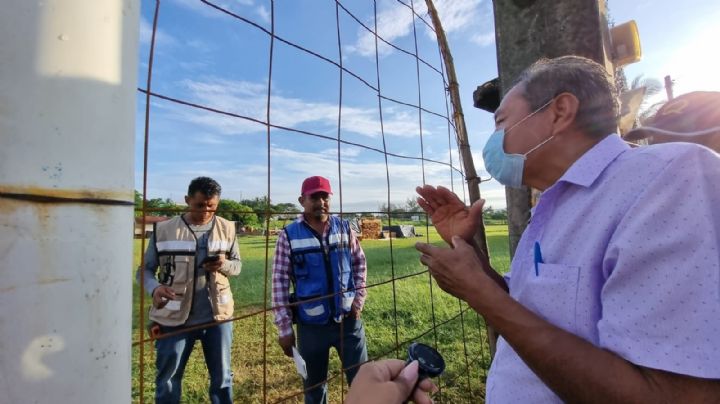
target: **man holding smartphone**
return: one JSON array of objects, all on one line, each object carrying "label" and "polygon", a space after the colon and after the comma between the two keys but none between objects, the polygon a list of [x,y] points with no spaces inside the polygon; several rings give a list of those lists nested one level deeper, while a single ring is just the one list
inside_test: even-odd
[{"label": "man holding smartphone", "polygon": [[[188,206],[188,212],[164,222],[156,223],[145,254],[144,268],[139,268],[137,274],[138,282],[144,270],[144,289],[152,295],[150,318],[159,328],[160,338],[156,342],[156,403],[180,403],[181,385],[185,366],[196,341],[200,340],[210,377],[210,403],[232,403],[232,376],[230,354],[232,339],[232,322],[221,322],[231,318],[233,311],[233,298],[228,278],[241,272],[241,261],[237,246],[235,224],[215,215],[221,192],[221,186],[209,177],[198,177],[191,181],[185,200]],[[174,333],[166,338],[162,335],[168,333]],[[183,332],[189,326],[194,329]]]}]

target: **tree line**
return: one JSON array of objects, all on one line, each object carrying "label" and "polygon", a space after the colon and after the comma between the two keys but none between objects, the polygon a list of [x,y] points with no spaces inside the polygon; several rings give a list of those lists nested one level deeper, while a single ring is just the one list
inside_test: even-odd
[{"label": "tree line", "polygon": [[[216,214],[226,219],[237,222],[244,226],[261,226],[267,218],[267,212],[271,216],[282,214],[296,214],[301,211],[296,204],[290,203],[268,204],[268,200],[267,196],[262,196],[238,201],[227,199],[221,199]],[[146,201],[145,208],[151,211],[147,212],[149,216],[171,216],[176,215],[183,211],[187,206],[178,204],[169,198],[153,198]],[[141,193],[135,190],[135,216],[142,216],[142,209],[143,197]]]},{"label": "tree line", "polygon": [[[383,203],[378,206],[378,216],[382,217],[386,217],[388,212],[396,219],[409,219],[413,216],[421,215],[423,211],[414,198],[408,198],[404,204]],[[495,209],[491,206],[483,207],[483,216],[485,220],[500,221],[507,221],[507,209]]]},{"label": "tree line", "polygon": [[[266,219],[266,211],[268,207],[267,195],[238,201],[227,199],[220,199],[217,215],[229,220],[238,222],[244,226],[262,226]],[[409,219],[413,216],[422,215],[423,211],[414,198],[408,198],[404,204],[384,203],[378,206],[378,212],[374,215],[384,217],[389,211],[394,219]],[[178,214],[184,210],[187,206],[176,203],[169,198],[155,198],[147,200],[148,216],[170,216]],[[271,204],[269,208],[270,216],[289,214],[293,215],[302,212],[296,204],[290,203]],[[486,220],[507,221],[507,209],[494,209],[489,205],[483,209],[483,215]],[[135,190],[135,216],[142,216],[142,194]]]}]

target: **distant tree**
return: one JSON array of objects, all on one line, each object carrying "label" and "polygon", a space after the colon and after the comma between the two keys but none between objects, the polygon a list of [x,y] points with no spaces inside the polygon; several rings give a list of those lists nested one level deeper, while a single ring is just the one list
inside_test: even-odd
[{"label": "distant tree", "polygon": [[152,216],[172,216],[178,213],[174,210],[181,207],[169,198],[161,199],[163,198],[155,198],[147,201],[146,208],[149,209],[153,209],[153,211],[147,213]]},{"label": "distant tree", "polygon": [[483,218],[487,219],[499,221],[507,221],[507,209],[497,209],[499,210],[494,209],[490,206],[488,206],[483,208]]},{"label": "distant tree", "polygon": [[[154,211],[147,212],[148,216],[171,216],[178,213],[172,210],[180,207],[177,204],[169,198],[161,199],[163,198],[156,198],[148,200],[145,206],[146,209],[151,209]],[[135,212],[135,216],[140,217],[142,214],[143,195],[135,189],[134,194],[134,201],[136,210]],[[162,209],[167,209],[167,211],[163,211]]]},{"label": "distant tree", "polygon": [[134,196],[135,216],[137,217],[141,217],[142,215],[142,210],[141,212],[143,198],[141,193],[136,190],[134,190]]},{"label": "distant tree", "polygon": [[240,201],[240,203],[249,207],[255,212],[260,222],[264,223],[267,218],[265,213],[269,207],[272,211],[272,206],[268,206],[268,199],[266,195],[261,197],[256,197],[252,199],[244,199]]},{"label": "distant tree", "polygon": [[280,213],[300,213],[301,211],[297,205],[293,203],[268,204],[268,200],[267,195],[250,199],[244,199],[239,202],[240,203],[251,208],[256,214],[258,219],[258,223],[263,224],[266,219],[265,213],[269,208],[271,216]]},{"label": "distant tree", "polygon": [[643,87],[645,88],[645,97],[642,105],[646,105],[649,98],[661,92],[663,88],[662,83],[658,79],[652,78],[646,78],[642,73],[633,79],[630,85],[630,89],[635,89]]},{"label": "distant tree", "polygon": [[393,213],[400,212],[404,212],[404,209],[399,205],[391,203],[388,205],[387,203],[383,203],[378,206],[378,211],[382,213],[386,214],[389,212]]},{"label": "distant tree", "polygon": [[422,208],[418,204],[416,199],[411,197],[406,200],[405,207],[406,212],[421,212]]},{"label": "distant tree", "polygon": [[228,199],[221,199],[218,206],[217,215],[228,220],[239,222],[242,226],[257,226],[259,222],[257,214],[253,210],[253,208],[236,201]]},{"label": "distant tree", "polygon": [[249,206],[258,211],[263,211],[267,208],[268,200],[267,196],[260,197],[256,197],[251,199],[244,199],[239,202],[245,205]]},{"label": "distant tree", "polygon": [[380,215],[382,217],[387,217],[387,211],[391,214],[393,219],[409,219],[411,215],[408,210],[406,205],[403,205],[391,203],[389,204],[383,203],[378,206],[378,211],[381,212]]},{"label": "distant tree", "polygon": [[645,88],[645,93],[638,113],[637,120],[637,125],[643,125],[650,117],[654,116],[657,111],[666,101],[662,101],[650,104],[650,99],[661,92],[664,88],[662,84],[659,80],[652,78],[645,78],[643,74],[640,74],[633,79],[630,86],[631,89],[635,89],[643,87]]},{"label": "distant tree", "polygon": [[621,68],[615,70],[615,82],[618,95],[627,91],[641,88],[645,88],[643,99],[639,108],[635,124],[636,126],[644,124],[650,117],[654,116],[657,111],[666,101],[662,101],[650,104],[650,100],[656,95],[660,93],[664,88],[662,83],[658,80],[654,78],[647,78],[642,74],[635,77],[629,84],[623,69]]},{"label": "distant tree", "polygon": [[615,83],[617,94],[621,94],[629,89],[627,80],[627,76],[626,76],[623,67],[615,69],[614,75]]},{"label": "distant tree", "polygon": [[279,203],[281,204],[274,205],[274,209],[273,210],[277,212],[290,213],[298,213],[301,211],[300,210],[296,204],[292,203]]}]

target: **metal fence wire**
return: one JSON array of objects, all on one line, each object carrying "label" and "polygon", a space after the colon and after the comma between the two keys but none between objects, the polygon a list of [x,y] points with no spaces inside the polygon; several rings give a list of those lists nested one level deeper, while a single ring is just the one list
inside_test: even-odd
[{"label": "metal fence wire", "polygon": [[[387,224],[392,226],[395,215],[391,210],[391,174],[389,158],[412,160],[419,162],[423,185],[426,180],[426,163],[446,167],[452,189],[465,198],[466,186],[454,187],[457,178],[463,185],[467,180],[460,159],[452,153],[458,142],[456,124],[452,118],[448,91],[441,94],[422,94],[421,89],[421,68],[437,76],[447,90],[446,66],[441,62],[436,65],[420,56],[418,50],[418,26],[435,31],[436,27],[417,11],[416,0],[396,0],[412,17],[413,48],[407,49],[378,34],[378,1],[371,1],[374,17],[371,25],[352,13],[346,1],[334,0],[338,55],[328,57],[277,34],[276,8],[284,6],[282,2],[269,1],[269,29],[217,2],[197,0],[207,13],[215,13],[268,38],[267,91],[264,120],[169,94],[153,88],[153,63],[163,42],[158,41],[158,27],[163,8],[160,0],[154,0],[154,6],[145,85],[136,89],[144,102],[144,125],[142,195],[147,196],[149,167],[154,121],[151,106],[166,103],[204,112],[216,118],[252,122],[265,127],[265,145],[258,144],[256,152],[267,156],[266,209],[256,213],[265,220],[262,242],[264,249],[264,265],[252,268],[245,263],[242,271],[263,271],[262,302],[247,304],[235,295],[235,316],[227,321],[234,322],[234,345],[232,349],[232,364],[234,375],[234,393],[236,402],[296,402],[302,399],[303,389],[300,377],[295,374],[292,361],[284,356],[276,343],[277,334],[273,325],[270,292],[271,265],[275,239],[271,231],[272,208],[271,153],[277,133],[288,133],[335,144],[337,148],[338,214],[345,216],[359,214],[383,214]],[[414,250],[391,237],[387,242],[387,261],[390,271],[389,279],[368,278],[366,310],[373,310],[373,291],[382,291],[391,297],[392,312],[376,313],[375,318],[384,318],[390,326],[390,334],[383,328],[383,335],[373,335],[376,330],[370,320],[365,323],[370,360],[392,357],[405,359],[407,346],[414,341],[422,341],[437,348],[447,360],[447,372],[436,381],[440,390],[434,397],[435,402],[477,402],[483,400],[485,379],[490,361],[486,327],[482,319],[464,303],[440,291],[426,269],[419,264],[409,269],[397,267],[397,254]],[[275,47],[279,42],[338,70],[337,132],[335,136],[278,123],[274,118],[271,91],[273,80]],[[343,209],[343,170],[340,148],[345,146],[351,146],[379,154],[384,158],[387,212],[348,211]],[[150,298],[136,285],[133,340],[133,400],[137,402],[153,401],[155,367],[153,341],[173,334],[150,335],[145,327]],[[382,148],[343,138],[344,85],[350,80],[361,84],[376,96]],[[417,76],[417,98],[414,104],[383,94],[379,46],[387,46],[414,59],[415,71],[405,72]],[[417,111],[419,132],[416,140],[420,147],[420,157],[388,151],[383,111],[389,106],[401,105]],[[344,65],[341,21],[348,17],[374,38],[374,55],[375,79],[371,81]],[[185,373],[183,402],[207,402],[207,372],[197,348],[191,358]],[[423,114],[443,120],[447,128],[448,157],[445,161],[425,157]],[[343,402],[347,390],[343,370],[337,358],[332,358],[327,380],[331,402]],[[422,105],[425,97],[445,98],[445,111],[435,111]],[[136,209],[145,228],[147,216],[159,210],[148,207],[146,198]],[[143,266],[146,239],[142,236],[136,247],[137,259]],[[417,288],[425,288],[430,301],[418,301]],[[241,289],[248,286],[233,278],[233,287]],[[188,378],[194,372],[199,375],[196,387]],[[239,241],[241,256],[245,244],[241,235]],[[184,331],[206,328],[207,324],[188,328]],[[418,316],[430,317],[428,322],[416,321]],[[429,242],[429,229],[426,225],[424,238]]]}]

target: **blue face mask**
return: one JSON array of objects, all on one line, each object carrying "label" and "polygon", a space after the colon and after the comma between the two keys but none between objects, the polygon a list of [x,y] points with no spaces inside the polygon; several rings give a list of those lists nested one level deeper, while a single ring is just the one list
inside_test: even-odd
[{"label": "blue face mask", "polygon": [[494,132],[490,137],[483,150],[483,158],[486,169],[491,176],[503,185],[510,187],[517,188],[522,187],[522,178],[524,166],[525,156],[518,154],[508,154],[504,152],[503,146],[505,134],[505,130],[501,129]]},{"label": "blue face mask", "polygon": [[[522,187],[522,180],[524,168],[524,163],[528,155],[539,148],[552,139],[554,135],[548,138],[524,154],[511,154],[505,153],[503,145],[506,132],[506,129],[499,129],[492,134],[483,149],[483,158],[486,169],[491,176],[500,183],[505,186],[514,188],[518,188]],[[512,126],[508,131],[512,129],[534,115],[552,102],[551,100]]]}]

